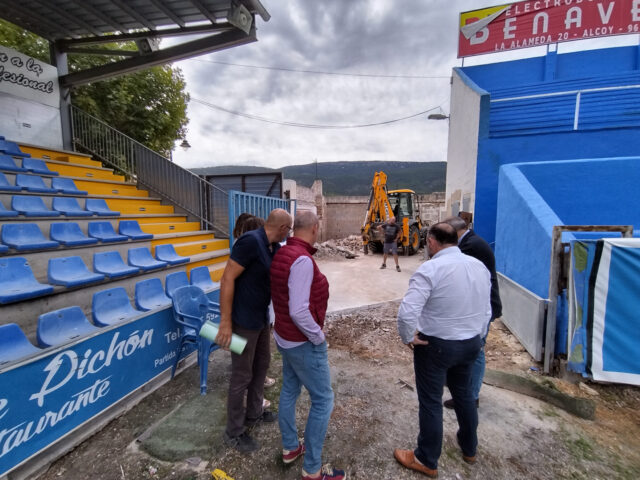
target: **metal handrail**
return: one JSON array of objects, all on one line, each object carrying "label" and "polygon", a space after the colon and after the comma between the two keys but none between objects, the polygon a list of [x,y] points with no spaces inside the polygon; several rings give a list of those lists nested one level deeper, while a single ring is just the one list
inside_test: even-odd
[{"label": "metal handrail", "polygon": [[[229,236],[226,211],[228,196],[227,192],[186,169],[182,168],[163,156],[97,118],[72,105],[71,110],[74,149],[80,147],[121,172],[127,177],[181,208],[198,219],[202,228],[216,230],[223,235]],[[224,206],[225,214],[217,214],[218,208],[210,203],[213,198]]]},{"label": "metal handrail", "polygon": [[504,98],[492,99],[490,103],[497,103],[511,101],[532,99],[572,95],[576,95],[574,114],[573,130],[578,130],[579,119],[580,115],[580,107],[582,94],[587,93],[622,90],[632,89],[636,89],[640,88],[640,85],[628,85],[624,86],[604,87],[564,91],[560,92],[551,92],[542,94],[538,94]]}]

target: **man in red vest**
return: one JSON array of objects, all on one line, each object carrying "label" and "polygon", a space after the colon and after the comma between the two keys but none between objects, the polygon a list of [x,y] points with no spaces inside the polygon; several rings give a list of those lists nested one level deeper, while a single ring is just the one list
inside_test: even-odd
[{"label": "man in red vest", "polygon": [[[323,331],[329,293],[329,287],[326,277],[321,273],[312,257],[316,250],[313,246],[317,239],[319,224],[318,217],[310,211],[302,211],[296,215],[294,222],[294,236],[287,239],[287,244],[276,253],[271,265],[271,292],[275,315],[274,337],[283,360],[283,380],[279,405],[279,422],[283,445],[283,462],[289,464],[305,453],[301,480],[319,479],[324,480],[346,480],[345,472],[321,463],[322,449],[333,406],[334,397],[331,384],[327,345]],[[299,442],[296,421],[296,403],[303,385],[308,391],[311,399],[311,406],[304,434],[304,442]]]}]

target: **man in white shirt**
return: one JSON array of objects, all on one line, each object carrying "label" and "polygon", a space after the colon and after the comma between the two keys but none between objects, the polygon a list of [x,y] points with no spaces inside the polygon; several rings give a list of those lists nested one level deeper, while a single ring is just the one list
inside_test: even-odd
[{"label": "man in white shirt", "polygon": [[489,272],[480,261],[461,252],[457,245],[458,240],[456,230],[446,223],[438,223],[431,227],[427,239],[427,246],[431,260],[421,265],[412,277],[398,313],[398,330],[403,342],[414,350],[414,366],[419,402],[419,414],[420,432],[417,441],[418,445],[415,451],[396,449],[393,456],[403,465],[433,478],[437,477],[437,463],[441,453],[443,428],[442,419],[442,402],[443,388],[446,383],[454,399],[459,428],[457,435],[463,458],[468,463],[475,463],[476,458],[478,417],[470,383],[472,365],[477,357],[491,316],[490,293],[491,285]]}]

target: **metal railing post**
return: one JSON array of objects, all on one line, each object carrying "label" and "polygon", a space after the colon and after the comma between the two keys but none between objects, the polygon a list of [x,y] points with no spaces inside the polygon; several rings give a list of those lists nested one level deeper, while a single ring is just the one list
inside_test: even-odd
[{"label": "metal railing post", "polygon": [[575,107],[574,116],[574,121],[573,130],[577,130],[578,128],[579,121],[580,107],[581,95],[581,91],[579,91],[576,95]]}]

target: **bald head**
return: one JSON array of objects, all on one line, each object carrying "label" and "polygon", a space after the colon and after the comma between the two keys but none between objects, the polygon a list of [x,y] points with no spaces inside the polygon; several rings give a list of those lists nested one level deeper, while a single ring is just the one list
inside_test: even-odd
[{"label": "bald head", "polygon": [[270,242],[281,242],[284,240],[291,229],[291,217],[286,210],[278,208],[271,211],[264,225],[265,231]]},{"label": "bald head", "polygon": [[297,232],[301,230],[307,230],[319,224],[319,220],[316,214],[311,211],[300,211],[296,216],[294,222],[294,232]]},{"label": "bald head", "polygon": [[468,226],[466,221],[460,217],[456,216],[452,216],[442,221],[452,226],[457,232],[459,236],[467,230]]}]

